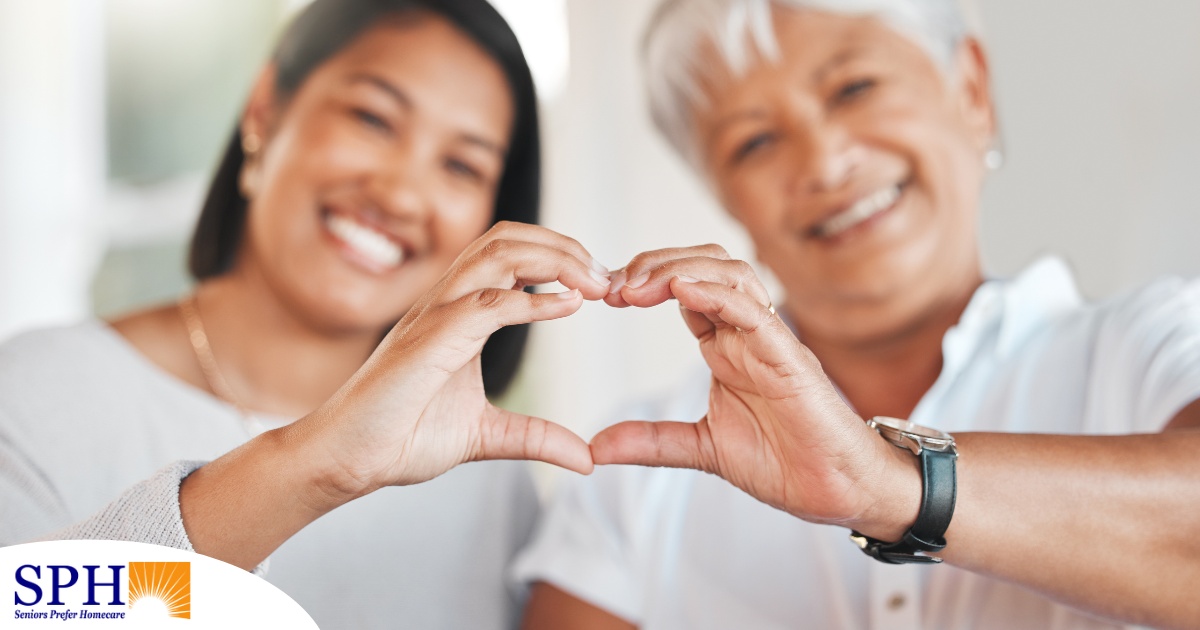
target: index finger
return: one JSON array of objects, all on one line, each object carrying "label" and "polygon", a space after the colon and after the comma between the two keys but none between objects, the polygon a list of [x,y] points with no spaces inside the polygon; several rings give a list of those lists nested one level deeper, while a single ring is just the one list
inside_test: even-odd
[{"label": "index finger", "polygon": [[731,255],[721,246],[714,243],[695,246],[659,249],[641,253],[636,256],[624,267],[612,273],[610,295],[604,300],[608,305],[623,308],[631,305],[620,294],[621,290],[629,280],[642,276],[665,264],[675,260],[690,258],[710,258],[720,260],[729,260]]},{"label": "index finger", "polygon": [[497,223],[482,236],[474,242],[460,255],[459,260],[464,260],[482,250],[490,242],[498,239],[529,242],[561,250],[573,256],[602,275],[608,276],[612,273],[602,264],[577,240],[545,227],[531,224],[507,221],[502,221]]}]

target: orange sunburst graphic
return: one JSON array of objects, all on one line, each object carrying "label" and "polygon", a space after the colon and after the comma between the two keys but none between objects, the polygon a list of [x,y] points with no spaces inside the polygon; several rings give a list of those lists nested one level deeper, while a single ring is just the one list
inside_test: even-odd
[{"label": "orange sunburst graphic", "polygon": [[173,618],[190,619],[190,562],[130,562],[128,566],[129,572],[129,605],[131,609],[141,598],[154,598],[159,600],[165,605],[168,615]]}]

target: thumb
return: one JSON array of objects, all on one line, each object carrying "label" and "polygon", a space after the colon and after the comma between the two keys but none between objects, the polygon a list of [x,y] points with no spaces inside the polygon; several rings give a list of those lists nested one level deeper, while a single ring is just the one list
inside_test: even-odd
[{"label": "thumb", "polygon": [[664,421],[657,422],[629,421],[618,423],[603,430],[594,437],[591,443],[592,458],[595,464],[628,464],[692,469],[715,473],[715,453],[706,418],[695,423]]},{"label": "thumb", "polygon": [[539,418],[491,407],[484,417],[479,446],[471,460],[489,460],[504,459],[541,461],[583,474],[590,474],[594,467],[587,443],[574,433],[558,424]]}]

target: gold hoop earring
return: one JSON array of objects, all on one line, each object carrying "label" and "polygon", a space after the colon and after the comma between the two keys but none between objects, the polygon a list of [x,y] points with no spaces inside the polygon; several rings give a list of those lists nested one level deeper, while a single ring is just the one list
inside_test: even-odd
[{"label": "gold hoop earring", "polygon": [[253,155],[261,149],[261,139],[257,134],[249,133],[242,137],[242,146],[243,152],[247,155]]}]

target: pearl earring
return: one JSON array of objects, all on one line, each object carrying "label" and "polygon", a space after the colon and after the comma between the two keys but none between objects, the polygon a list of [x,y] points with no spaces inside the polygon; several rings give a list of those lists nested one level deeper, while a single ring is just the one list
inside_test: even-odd
[{"label": "pearl earring", "polygon": [[984,164],[988,169],[993,171],[998,170],[1004,165],[1004,155],[998,148],[991,148],[984,154]]}]

